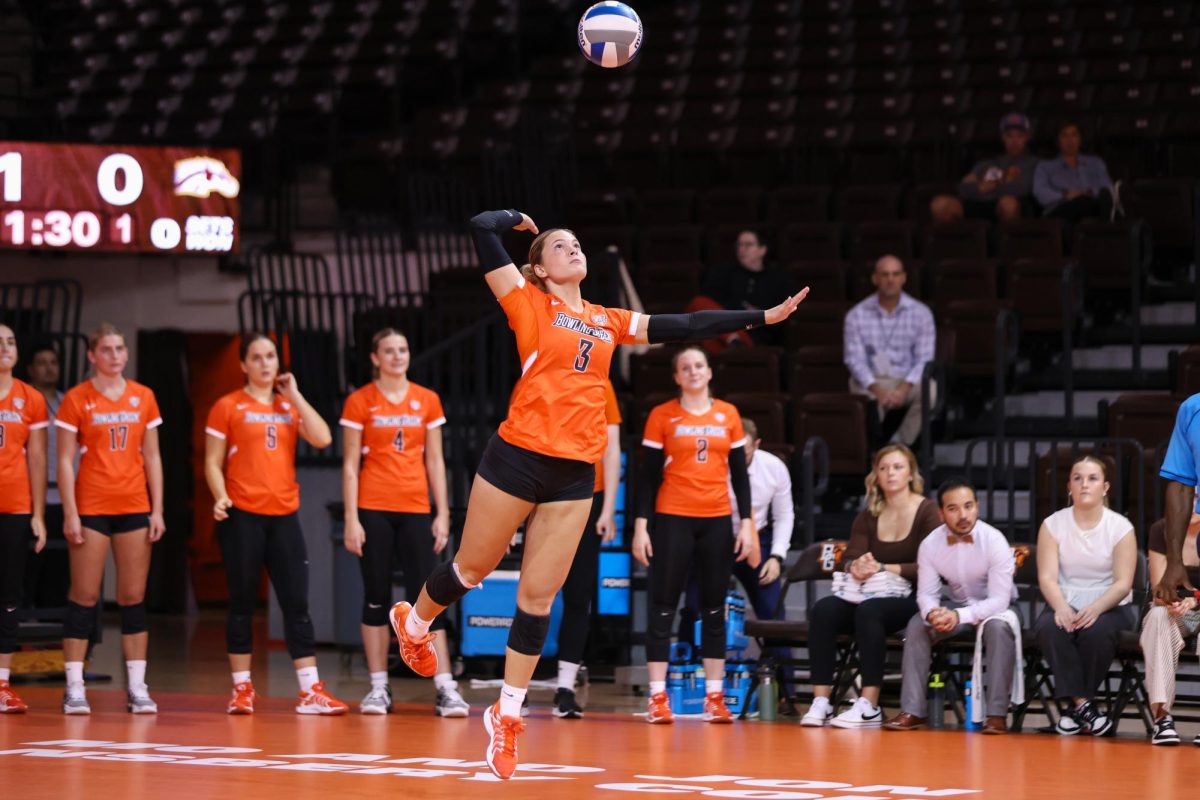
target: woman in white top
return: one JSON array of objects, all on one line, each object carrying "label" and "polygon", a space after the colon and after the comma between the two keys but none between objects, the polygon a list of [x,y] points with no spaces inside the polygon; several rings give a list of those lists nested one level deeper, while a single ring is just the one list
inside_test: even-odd
[{"label": "woman in white top", "polygon": [[1138,548],[1131,521],[1107,507],[1108,479],[1106,463],[1092,455],[1079,458],[1070,469],[1068,486],[1070,505],[1046,518],[1039,531],[1037,557],[1040,588],[1047,605],[1034,625],[1039,646],[1053,674],[1056,696],[1070,702],[1071,708],[1057,725],[1059,734],[1072,735],[1082,732],[1100,736],[1111,730],[1113,722],[1093,706],[1094,692],[1109,671],[1121,629],[1133,629],[1137,619],[1131,603]]}]

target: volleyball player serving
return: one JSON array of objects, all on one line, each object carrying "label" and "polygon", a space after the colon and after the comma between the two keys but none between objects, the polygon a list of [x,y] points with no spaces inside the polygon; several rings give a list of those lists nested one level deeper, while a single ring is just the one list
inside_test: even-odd
[{"label": "volleyball player serving", "polygon": [[[498,565],[517,527],[537,509],[528,527],[514,619],[509,634],[501,698],[483,715],[490,741],[485,758],[494,775],[510,778],[517,766],[517,738],[524,728],[519,710],[547,635],[551,605],[569,570],[592,505],[595,470],[607,443],[603,388],[616,344],[700,340],[732,331],[786,320],[807,294],[807,288],[767,311],[706,311],[689,314],[648,316],[627,310],[600,307],[582,300],[579,284],[587,274],[587,261],[573,232],[562,228],[539,233],[531,218],[512,210],[484,212],[471,219],[471,230],[488,285],[500,303],[516,336],[522,371],[505,420],[486,447],[471,491],[461,545],[454,560],[434,568],[415,605],[397,603],[390,614],[404,661],[419,674],[431,676],[439,669],[429,627],[438,614],[483,580]],[[536,233],[525,268],[518,270],[503,247],[498,233],[509,228]]]}]

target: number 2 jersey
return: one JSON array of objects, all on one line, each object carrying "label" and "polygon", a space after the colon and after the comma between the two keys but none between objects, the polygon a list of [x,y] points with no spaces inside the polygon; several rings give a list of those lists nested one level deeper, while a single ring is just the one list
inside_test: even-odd
[{"label": "number 2 jersey", "polygon": [[427,432],[444,425],[446,421],[439,396],[431,390],[410,381],[405,397],[398,403],[391,403],[374,382],[358,389],[347,398],[339,425],[362,432],[358,501],[359,508],[378,511],[410,513],[429,513],[431,509],[427,474],[424,460]]},{"label": "number 2 jersey", "polygon": [[635,342],[640,313],[622,309],[610,309],[584,302],[582,313],[573,312],[565,303],[521,278],[518,286],[498,300],[516,337],[523,372],[511,397],[508,415],[497,432],[508,443],[540,454],[594,464],[600,460],[607,442],[605,387],[616,345]]},{"label": "number 2 jersey", "polygon": [[76,505],[79,515],[113,515],[147,513],[150,509],[143,449],[146,432],[163,424],[154,393],[142,384],[126,379],[125,391],[116,401],[110,400],[88,380],[69,390],[64,397],[54,422],[57,426],[75,433],[79,446],[79,463],[75,484]]},{"label": "number 2 jersey", "polygon": [[[31,431],[48,428],[49,422],[47,407],[44,397],[34,387],[15,378],[6,397],[0,400],[0,487],[0,514],[29,514],[32,510],[32,500],[26,446]],[[49,452],[47,458],[56,458],[55,454]]]},{"label": "number 2 jersey", "polygon": [[656,513],[702,518],[728,516],[732,513],[729,497],[729,457],[731,449],[745,444],[745,435],[738,410],[729,403],[714,399],[709,410],[703,414],[691,414],[675,399],[655,407],[647,417],[642,445],[664,451],[663,479],[656,499]]},{"label": "number 2 jersey", "polygon": [[235,508],[245,512],[281,517],[299,509],[299,489],[295,474],[295,457],[299,425],[299,414],[292,404],[276,393],[271,404],[259,402],[242,388],[220,398],[210,410],[205,428],[206,434],[226,441],[226,461],[224,473],[227,493]]}]

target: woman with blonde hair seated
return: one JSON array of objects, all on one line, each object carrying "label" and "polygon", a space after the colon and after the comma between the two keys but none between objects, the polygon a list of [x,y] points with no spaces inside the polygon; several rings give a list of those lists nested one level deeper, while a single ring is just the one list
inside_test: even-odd
[{"label": "woman with blonde hair seated", "polygon": [[[891,444],[877,451],[871,472],[866,476],[867,506],[852,522],[849,542],[843,556],[842,572],[835,573],[834,594],[815,603],[810,612],[809,648],[815,701],[801,721],[806,727],[879,728],[884,720],[878,704],[883,679],[887,636],[903,629],[918,609],[913,593],[917,570],[917,551],[923,539],[941,523],[937,502],[924,496],[924,486],[914,453],[903,444]],[[836,717],[831,700],[837,656],[837,637],[844,634],[851,634],[857,643],[862,682],[861,695],[851,708]]]}]

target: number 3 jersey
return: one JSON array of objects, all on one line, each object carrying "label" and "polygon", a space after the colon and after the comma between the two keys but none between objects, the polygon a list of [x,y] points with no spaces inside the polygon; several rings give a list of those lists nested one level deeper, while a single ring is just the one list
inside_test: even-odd
[{"label": "number 3 jersey", "polygon": [[88,380],[69,390],[64,397],[54,422],[57,426],[76,434],[79,447],[79,463],[75,485],[76,504],[79,515],[112,515],[145,513],[151,510],[142,449],[146,432],[163,424],[154,393],[146,386],[127,379],[124,392],[116,401],[110,400]]},{"label": "number 3 jersey", "polygon": [[[31,491],[26,446],[31,432],[49,427],[47,406],[44,397],[33,387],[17,379],[13,379],[8,394],[0,400],[0,487],[0,514],[30,514],[32,509]],[[56,454],[48,453],[46,458],[54,458]]]},{"label": "number 3 jersey", "polygon": [[226,461],[224,473],[227,495],[237,510],[263,515],[280,516],[296,512],[299,507],[299,489],[295,476],[295,456],[300,415],[291,403],[275,392],[272,404],[261,403],[241,388],[220,398],[210,410],[205,428],[206,434],[226,442]]},{"label": "number 3 jersey", "polygon": [[656,513],[702,518],[728,516],[732,513],[728,490],[729,478],[728,461],[731,449],[745,444],[745,435],[738,410],[729,403],[715,399],[705,414],[691,414],[675,399],[655,407],[647,417],[642,445],[664,451],[663,479],[657,496],[655,509]]},{"label": "number 3 jersey", "polygon": [[635,342],[640,313],[622,309],[610,309],[584,302],[582,314],[574,312],[564,302],[522,279],[518,286],[498,300],[514,332],[523,371],[511,398],[508,415],[497,432],[509,444],[545,455],[595,464],[600,460],[607,442],[605,387],[616,345]]},{"label": "number 3 jersey", "polygon": [[359,508],[380,511],[410,513],[429,513],[431,508],[424,456],[428,431],[438,428],[446,422],[439,396],[432,390],[411,382],[404,397],[399,403],[391,403],[375,383],[363,386],[347,398],[340,421],[340,426],[362,431],[358,500]]}]

